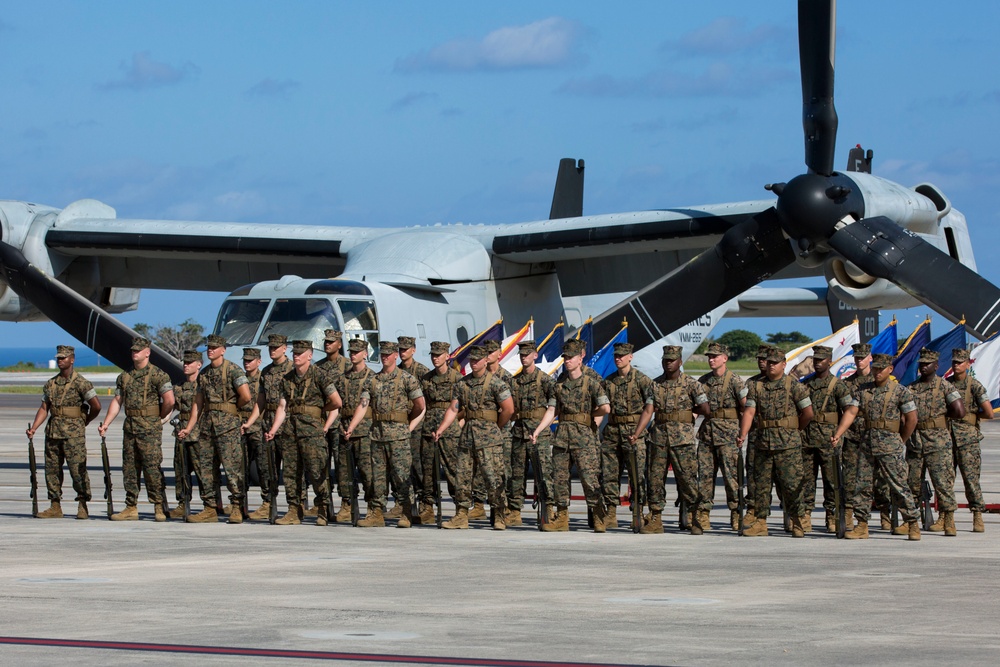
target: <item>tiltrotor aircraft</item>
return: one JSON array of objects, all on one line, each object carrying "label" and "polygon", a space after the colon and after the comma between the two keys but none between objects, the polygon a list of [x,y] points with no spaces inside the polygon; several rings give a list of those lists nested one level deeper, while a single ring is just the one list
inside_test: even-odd
[{"label": "tiltrotor aircraft", "polygon": [[[403,334],[418,336],[418,354],[426,355],[430,340],[447,340],[456,346],[501,317],[519,326],[533,316],[537,332],[546,332],[562,317],[572,326],[593,313],[595,341],[609,340],[627,319],[630,342],[648,351],[662,339],[695,344],[727,312],[770,316],[792,306],[802,315],[826,312],[827,293],[853,309],[907,308],[922,302],[981,338],[995,332],[1000,314],[1000,290],[977,274],[965,219],[938,188],[926,183],[909,188],[870,174],[871,155],[854,149],[846,172],[833,171],[838,116],[834,107],[835,1],[799,0],[798,21],[806,173],[765,186],[775,196],[766,200],[587,216],[583,215],[583,163],[567,159],[561,162],[549,220],[509,224],[402,228],[366,228],[117,219],[114,208],[94,200],[80,200],[61,210],[26,202],[0,201],[0,319],[15,320],[49,319],[114,363],[127,366],[130,330],[109,315],[136,307],[140,288],[230,291],[214,328],[236,345],[262,344],[271,331],[315,339],[328,326],[374,341]],[[827,289],[771,290],[755,287],[767,279],[824,275]],[[154,361],[178,375],[179,362],[154,351]]]}]

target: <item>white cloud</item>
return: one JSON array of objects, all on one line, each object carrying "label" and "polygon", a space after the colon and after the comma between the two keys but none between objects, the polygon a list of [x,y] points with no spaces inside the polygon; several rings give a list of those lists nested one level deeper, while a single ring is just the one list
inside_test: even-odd
[{"label": "white cloud", "polygon": [[98,90],[138,90],[175,84],[196,74],[199,70],[195,65],[189,62],[178,67],[153,60],[148,52],[137,52],[132,55],[131,61],[121,63],[120,68],[123,73],[121,77],[96,85]]}]

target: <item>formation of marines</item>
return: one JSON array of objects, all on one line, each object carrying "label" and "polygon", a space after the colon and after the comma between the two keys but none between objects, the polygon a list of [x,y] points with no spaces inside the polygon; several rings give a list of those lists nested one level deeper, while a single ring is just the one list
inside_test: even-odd
[{"label": "formation of marines", "polygon": [[[522,525],[529,477],[542,531],[569,531],[571,470],[575,465],[594,532],[618,528],[617,506],[629,503],[635,533],[663,533],[668,470],[673,470],[681,513],[679,528],[698,536],[711,529],[717,477],[721,476],[730,518],[725,528],[747,536],[766,536],[774,489],[786,517],[785,530],[797,538],[811,532],[820,476],[826,531],[851,539],[868,539],[871,507],[879,509],[882,529],[919,541],[921,488],[927,473],[937,496],[940,515],[930,529],[955,536],[955,470],[961,470],[975,532],[983,532],[979,420],[994,418],[985,387],[969,375],[969,351],[954,349],[951,381],[938,377],[938,353],[924,347],[919,354],[917,382],[906,388],[892,378],[892,355],[874,354],[866,343],[853,346],[856,373],[844,381],[831,374],[832,348],[813,347],[814,376],[801,383],[785,374],[785,354],[776,347],[762,345],[757,354],[760,373],[746,381],[727,368],[729,349],[714,342],[707,349],[710,371],[697,380],[683,372],[680,346],[663,346],[662,374],[654,380],[632,366],[632,345],[614,345],[615,372],[604,379],[584,365],[585,344],[575,339],[564,343],[562,373],[557,380],[539,369],[534,341],[519,343],[521,369],[514,376],[499,366],[499,345],[470,347],[471,372],[464,376],[449,366],[449,343],[431,342],[431,370],[413,361],[414,337],[379,343],[380,372],[367,367],[368,342],[351,338],[345,358],[341,331],[325,331],[325,358],[314,364],[312,341],[294,340],[289,361],[287,337],[274,333],[268,337],[269,365],[262,369],[259,349],[244,348],[243,368],[225,359],[227,341],[217,334],[207,337],[207,369],[196,349],[183,352],[184,384],[174,388],[165,372],[149,362],[150,341],[137,337],[132,344],[133,369],[121,374],[100,431],[101,438],[124,409],[123,472],[127,506],[111,520],[137,520],[140,477],[144,478],[155,521],[182,517],[189,523],[258,520],[294,526],[312,514],[316,524],[347,523],[362,527],[437,525],[446,529],[466,529],[489,508],[493,530]],[[102,411],[94,387],[74,370],[74,348],[57,347],[58,374],[45,384],[42,403],[26,434],[30,439],[46,419],[45,480],[51,506],[39,518],[62,518],[62,465],[68,463],[81,519],[89,518],[90,484],[86,467],[85,427]],[[176,509],[168,508],[162,468],[162,424],[175,424]],[[457,511],[446,521],[441,517],[441,471]],[[256,475],[261,504],[251,512],[248,488]],[[283,480],[288,511],[277,519],[277,492]],[[203,510],[191,513],[193,471]],[[363,519],[357,508],[360,495],[368,508]],[[313,486],[314,507],[308,507],[307,486]],[[334,486],[342,499],[339,511],[334,506]],[[230,503],[222,506],[223,477]],[[386,509],[391,490],[397,512]]]}]

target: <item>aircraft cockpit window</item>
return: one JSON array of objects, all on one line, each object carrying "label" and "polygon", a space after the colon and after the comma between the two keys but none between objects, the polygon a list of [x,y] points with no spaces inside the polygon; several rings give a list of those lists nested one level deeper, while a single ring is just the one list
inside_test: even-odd
[{"label": "aircraft cockpit window", "polygon": [[213,333],[225,337],[230,345],[234,346],[254,344],[254,335],[259,327],[270,301],[266,300],[228,300],[224,303]]},{"label": "aircraft cockpit window", "polygon": [[290,340],[312,340],[315,348],[321,350],[325,330],[329,328],[340,329],[331,301],[324,299],[279,299],[275,302],[268,320],[257,343],[266,346],[269,334],[283,334]]},{"label": "aircraft cockpit window", "polygon": [[339,299],[338,303],[344,324],[343,329],[346,338],[364,338],[368,343],[368,361],[375,363],[379,362],[378,351],[379,338],[377,317],[374,300],[359,300]]}]

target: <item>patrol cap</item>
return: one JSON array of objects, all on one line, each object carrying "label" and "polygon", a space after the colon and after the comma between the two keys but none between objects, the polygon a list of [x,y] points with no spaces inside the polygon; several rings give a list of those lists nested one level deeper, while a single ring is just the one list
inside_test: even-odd
[{"label": "patrol cap", "polygon": [[184,350],[182,360],[184,364],[189,363],[202,361],[202,354],[196,350],[192,350]]},{"label": "patrol cap", "polygon": [[526,355],[531,353],[537,351],[537,347],[534,340],[522,340],[518,345],[519,351],[519,355]]},{"label": "patrol cap", "polygon": [[432,355],[436,355],[448,353],[450,350],[450,345],[448,342],[438,341],[433,341],[430,345],[430,350]]},{"label": "patrol cap", "polygon": [[325,341],[329,342],[342,340],[342,332],[335,329],[326,329],[324,333],[325,335]]},{"label": "patrol cap", "polygon": [[577,339],[570,339],[564,343],[562,351],[562,357],[570,357],[577,356],[585,352],[586,347],[584,342]]},{"label": "patrol cap", "polygon": [[853,356],[857,357],[864,358],[868,356],[872,353],[872,348],[870,344],[864,343],[858,343],[852,345]]},{"label": "patrol cap", "polygon": [[876,368],[886,368],[893,365],[893,356],[888,354],[880,353],[872,355],[871,367]]},{"label": "patrol cap", "polygon": [[243,358],[246,362],[246,360],[260,359],[261,357],[260,350],[255,347],[247,347],[243,349]]},{"label": "patrol cap", "polygon": [[937,362],[939,359],[939,352],[926,347],[920,349],[918,363],[924,363]]},{"label": "patrol cap", "polygon": [[724,355],[729,356],[730,352],[728,346],[717,342],[709,343],[706,353],[708,356],[719,355]]},{"label": "patrol cap", "polygon": [[483,359],[487,357],[489,353],[486,346],[474,345],[469,348],[469,359],[473,361],[478,361]]},{"label": "patrol cap", "polygon": [[75,356],[75,349],[73,346],[65,345],[58,345],[57,348],[56,358],[64,358],[72,356]]},{"label": "patrol cap", "polygon": [[348,348],[351,353],[366,351],[368,346],[366,340],[359,338],[354,338],[349,340],[348,344]]},{"label": "patrol cap", "polygon": [[760,344],[757,351],[756,356],[757,359],[766,359],[771,348],[771,346],[767,344]]},{"label": "patrol cap", "polygon": [[133,338],[131,348],[132,351],[139,351],[150,347],[150,342],[147,338],[140,336]]},{"label": "patrol cap", "polygon": [[308,340],[295,340],[292,344],[293,353],[298,354],[304,352],[313,350],[313,345],[312,341]]},{"label": "patrol cap", "polygon": [[812,357],[816,359],[832,359],[832,353],[833,351],[831,347],[818,345],[812,347]]},{"label": "patrol cap", "polygon": [[488,354],[496,351],[500,349],[500,342],[491,339],[484,342],[483,346],[486,350]]},{"label": "patrol cap", "polygon": [[397,339],[399,349],[410,349],[415,347],[415,338],[410,336],[399,336]]},{"label": "patrol cap", "polygon": [[669,345],[665,345],[663,348],[662,360],[676,360],[682,358],[682,350],[681,346]]},{"label": "patrol cap", "polygon": [[622,356],[630,354],[633,352],[634,346],[629,343],[616,343],[614,346],[614,356]]},{"label": "patrol cap", "polygon": [[268,346],[272,348],[276,348],[287,344],[287,336],[282,334],[270,334],[268,337]]},{"label": "patrol cap", "polygon": [[786,355],[781,349],[773,346],[768,346],[764,359],[769,362],[781,362],[786,360]]},{"label": "patrol cap", "polygon": [[396,342],[388,341],[380,341],[379,346],[381,356],[389,355],[394,354],[398,352],[398,345]]},{"label": "patrol cap", "polygon": [[206,337],[206,344],[208,348],[217,347],[227,347],[228,343],[225,337],[220,335],[212,334]]},{"label": "patrol cap", "polygon": [[952,361],[960,363],[970,361],[970,354],[968,350],[964,348],[954,348],[952,351]]}]

